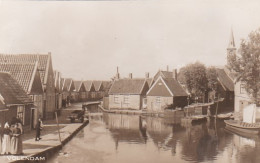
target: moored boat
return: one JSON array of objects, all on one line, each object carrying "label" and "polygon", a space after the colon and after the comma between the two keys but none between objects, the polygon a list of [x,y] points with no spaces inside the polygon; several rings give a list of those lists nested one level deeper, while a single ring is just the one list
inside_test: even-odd
[{"label": "moored boat", "polygon": [[225,124],[229,127],[231,127],[236,130],[242,132],[250,134],[259,134],[260,127],[260,123],[248,123],[236,120],[224,120]]}]

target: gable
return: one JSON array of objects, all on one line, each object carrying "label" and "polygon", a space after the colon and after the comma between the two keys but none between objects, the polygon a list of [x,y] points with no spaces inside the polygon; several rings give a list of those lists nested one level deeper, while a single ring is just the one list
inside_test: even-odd
[{"label": "gable", "polygon": [[163,83],[162,79],[158,79],[150,89],[147,94],[147,96],[161,96],[168,97],[172,97],[172,96],[169,90],[166,86],[164,82]]},{"label": "gable", "polygon": [[42,82],[41,84],[40,74],[37,70],[32,84],[32,86],[29,94],[42,94],[43,93]]},{"label": "gable", "polygon": [[89,91],[91,92],[95,92],[95,88],[93,84],[92,83]]}]

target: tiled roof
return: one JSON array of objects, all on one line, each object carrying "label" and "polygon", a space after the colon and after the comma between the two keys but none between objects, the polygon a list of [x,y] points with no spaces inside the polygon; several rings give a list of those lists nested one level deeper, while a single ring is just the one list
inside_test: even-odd
[{"label": "tiled roof", "polygon": [[217,68],[216,71],[217,69],[217,73],[219,81],[224,88],[225,90],[230,91],[234,91],[234,84],[230,77],[228,76],[224,70],[224,69]]},{"label": "tiled roof", "polygon": [[25,91],[29,93],[30,84],[32,84],[32,82],[34,79],[35,72],[37,68],[37,62],[35,63],[1,63],[0,61],[0,71],[5,72],[9,72],[12,76],[13,78],[17,80],[17,81],[22,87]]},{"label": "tiled roof", "polygon": [[188,95],[182,87],[179,82],[172,78],[167,78],[159,77],[155,82],[152,87],[151,87],[147,93],[147,96],[163,96],[167,97],[172,96],[186,96]]},{"label": "tiled roof", "polygon": [[48,69],[49,60],[50,54],[20,54],[16,55],[12,54],[0,54],[0,62],[3,63],[34,63],[38,61],[38,67],[40,74],[41,80],[43,84],[46,84],[47,80],[44,79],[48,77],[44,75],[48,74],[46,72]]},{"label": "tiled roof", "polygon": [[[86,91],[91,91],[91,87],[94,87],[93,82],[91,81],[83,81],[84,85],[86,89]],[[95,89],[96,88],[94,88],[94,89]]]},{"label": "tiled roof", "polygon": [[146,79],[147,82],[149,86],[149,88],[150,88],[154,82],[153,78],[150,78]]},{"label": "tiled roof", "polygon": [[8,105],[15,104],[23,104],[32,103],[32,101],[30,98],[19,84],[9,73],[0,72],[0,85],[1,85],[0,89],[0,93],[4,100],[4,103]]},{"label": "tiled roof", "polygon": [[164,79],[164,80],[168,87],[170,89],[174,96],[186,96],[188,95],[180,84],[179,82],[172,78],[166,78],[168,79]]},{"label": "tiled roof", "polygon": [[93,81],[94,86],[96,91],[100,91],[102,85],[102,81]]},{"label": "tiled roof", "polygon": [[167,71],[165,71],[159,70],[154,77],[154,80],[156,80],[161,76],[164,78],[173,78],[173,72]]},{"label": "tiled roof", "polygon": [[114,82],[111,87],[109,91],[109,94],[141,94],[143,89],[146,82],[146,80],[144,79],[121,79],[114,81]]}]

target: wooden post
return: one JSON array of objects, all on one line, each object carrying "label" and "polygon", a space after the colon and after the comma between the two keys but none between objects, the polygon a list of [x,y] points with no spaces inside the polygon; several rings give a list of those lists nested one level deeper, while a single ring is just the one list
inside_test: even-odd
[{"label": "wooden post", "polygon": [[55,113],[57,126],[58,128],[59,138],[60,142],[62,142],[61,139],[60,132],[58,119],[57,114],[57,110]]}]

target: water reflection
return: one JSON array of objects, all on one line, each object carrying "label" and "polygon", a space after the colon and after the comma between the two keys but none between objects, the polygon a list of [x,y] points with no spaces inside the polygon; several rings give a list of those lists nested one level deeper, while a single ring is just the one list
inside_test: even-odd
[{"label": "water reflection", "polygon": [[[243,136],[226,129],[223,121],[217,121],[217,123],[213,120],[204,123],[192,125],[182,124],[176,120],[165,119],[161,118],[132,115],[108,114],[103,114],[100,116],[92,116],[90,120],[90,124],[75,138],[62,150],[73,150],[72,147],[74,147],[76,142],[80,140],[83,145],[82,156],[91,158],[89,162],[95,161],[93,162],[168,162],[240,162],[260,162],[259,154],[260,150],[259,146],[260,140],[258,136],[250,137]],[[102,154],[98,160],[89,154],[94,151]],[[56,160],[60,160],[61,158],[56,157]],[[82,143],[82,139],[84,139],[84,143]],[[73,158],[73,153],[71,157]]]}]

